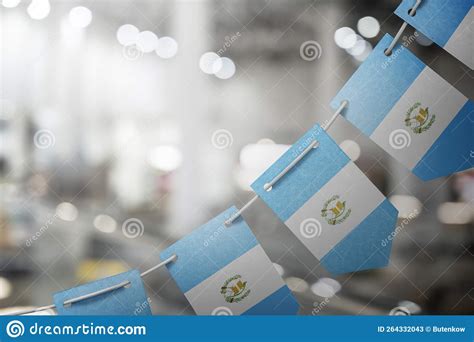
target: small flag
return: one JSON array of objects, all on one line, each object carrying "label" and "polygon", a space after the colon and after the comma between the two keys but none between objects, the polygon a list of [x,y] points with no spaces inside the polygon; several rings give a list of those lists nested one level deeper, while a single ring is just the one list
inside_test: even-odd
[{"label": "small flag", "polygon": [[231,207],[210,221],[200,227],[162,252],[160,256],[162,260],[171,257],[174,253],[177,257],[176,261],[167,265],[172,276],[198,315],[295,315],[298,310],[298,304],[244,220],[239,216],[229,227],[223,223],[237,211],[236,207]]},{"label": "small flag", "polygon": [[[252,184],[252,188],[267,204],[309,250],[331,272],[336,274],[385,266],[389,260],[391,244],[382,243],[394,230],[398,212],[383,195],[357,167],[320,126],[316,125],[301,138],[279,159]],[[270,182],[310,145],[315,140],[319,143],[266,192],[266,184]]]},{"label": "small flag", "polygon": [[389,57],[384,52],[392,41],[392,37],[386,34],[369,56],[357,70],[332,101],[331,106],[336,109],[342,100],[348,100],[349,104],[344,113],[344,117],[396,159],[407,167],[422,180],[429,180],[468,169],[473,167],[472,151],[474,150],[474,102],[467,98],[443,79],[403,46],[397,44]]},{"label": "small flag", "polygon": [[[55,293],[53,296],[55,306],[59,315],[111,315],[144,316],[151,315],[150,301],[146,294],[139,270],[132,270],[117,275],[105,278],[60,292]],[[92,298],[86,299],[70,304],[63,305],[69,300],[114,286],[118,285],[125,282],[129,282],[126,286],[122,286],[109,292],[101,294]]]},{"label": "small flag", "polygon": [[409,12],[415,3],[415,0],[403,0],[395,12],[400,18],[408,23],[418,31],[443,48],[470,68],[474,70],[474,57],[473,48],[474,36],[472,27],[474,20],[473,0],[435,0],[423,1],[412,17]]}]

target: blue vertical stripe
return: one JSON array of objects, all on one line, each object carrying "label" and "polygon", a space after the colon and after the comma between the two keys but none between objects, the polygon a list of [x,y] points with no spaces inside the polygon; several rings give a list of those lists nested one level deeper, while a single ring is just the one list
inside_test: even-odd
[{"label": "blue vertical stripe", "polygon": [[[110,315],[133,316],[137,315],[141,316],[152,315],[151,310],[140,274],[138,270],[134,269],[123,273],[101,279],[69,289],[53,294],[53,300],[59,315]],[[78,302],[66,307],[62,304],[67,300],[98,291],[108,287],[117,285],[126,281],[130,281],[130,286],[122,287],[110,292],[106,293]]]},{"label": "blue vertical stripe", "polygon": [[391,235],[394,231],[395,225],[397,221],[398,211],[386,198],[379,206],[329,252],[321,259],[322,265],[332,273],[339,274],[363,270],[383,267],[387,265],[389,261],[393,236]]},{"label": "blue vertical stripe", "polygon": [[175,254],[178,256],[177,260],[167,265],[169,271],[183,293],[191,289],[257,245],[258,241],[244,220],[240,217],[233,222],[232,226],[228,228],[224,225],[224,221],[238,210],[233,206],[225,211],[166,249],[160,254],[160,258],[164,260]]},{"label": "blue vertical stripe", "polygon": [[469,99],[459,112],[442,133],[413,169],[413,173],[423,180],[429,180],[474,167],[474,159],[471,154],[474,152],[474,102]]},{"label": "blue vertical stripe", "polygon": [[351,77],[331,102],[331,107],[336,109],[344,99],[349,101],[348,107],[343,112],[344,117],[365,134],[369,137],[375,130],[424,68],[425,64],[402,45],[397,44],[390,56],[386,56],[384,52],[394,38],[387,33],[377,45],[369,56]]},{"label": "blue vertical stripe", "polygon": [[422,1],[414,16],[410,16],[408,13],[417,0],[403,0],[394,13],[421,32],[437,44],[444,47],[450,38],[474,4],[473,0],[434,0]]},{"label": "blue vertical stripe", "polygon": [[[251,185],[254,190],[278,216],[284,222],[318,191],[341,169],[350,161],[347,156],[332,139],[319,125],[316,125],[307,132],[286,152]],[[314,140],[319,141],[319,146],[311,151],[301,160],[284,176],[274,185],[272,191],[265,191],[263,188],[265,184],[269,182],[284,169]]]},{"label": "blue vertical stripe", "polygon": [[289,288],[285,285],[283,286],[272,294],[261,301],[248,310],[243,313],[243,315],[293,315],[297,314],[299,307],[297,302]]}]

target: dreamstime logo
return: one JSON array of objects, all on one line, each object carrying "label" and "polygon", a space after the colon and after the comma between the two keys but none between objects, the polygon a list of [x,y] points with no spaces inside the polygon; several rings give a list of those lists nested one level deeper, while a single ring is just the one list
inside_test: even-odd
[{"label": "dreamstime logo", "polygon": [[411,314],[411,313],[408,308],[407,308],[403,306],[399,306],[392,309],[389,314],[391,316],[410,316]]},{"label": "dreamstime logo", "polygon": [[211,138],[212,143],[215,148],[220,149],[225,149],[233,145],[233,137],[230,131],[229,131],[225,129],[219,129],[215,131],[214,131]]},{"label": "dreamstime logo", "polygon": [[322,228],[321,224],[317,219],[313,218],[308,218],[304,220],[303,220],[300,225],[300,232],[303,237],[308,238],[313,238],[317,236],[320,236],[322,232]]},{"label": "dreamstime logo", "polygon": [[233,312],[227,307],[221,306],[223,307],[218,307],[213,310],[211,314],[211,315],[216,316],[233,316]]},{"label": "dreamstime logo", "polygon": [[389,136],[389,143],[391,147],[397,150],[410,146],[411,142],[411,137],[409,133],[409,132],[404,129],[397,129],[393,131],[392,131]]},{"label": "dreamstime logo", "polygon": [[24,326],[22,322],[17,320],[13,320],[8,323],[6,327],[6,332],[8,336],[12,338],[16,338],[23,335],[25,330]]},{"label": "dreamstime logo", "polygon": [[130,218],[125,221],[122,225],[122,231],[124,235],[128,238],[129,238],[133,239],[143,235],[144,231],[144,226],[142,222],[139,219],[135,218]]},{"label": "dreamstime logo", "polygon": [[46,149],[55,145],[55,135],[49,130],[45,129],[41,129],[36,132],[34,136],[34,143],[37,148],[42,149]]},{"label": "dreamstime logo", "polygon": [[134,43],[126,45],[124,45],[122,49],[122,53],[123,55],[127,60],[134,61],[141,57],[143,54],[143,50],[138,44]]},{"label": "dreamstime logo", "polygon": [[300,55],[303,60],[308,61],[313,61],[320,58],[322,54],[322,48],[320,44],[316,41],[310,40],[301,44],[300,49]]}]

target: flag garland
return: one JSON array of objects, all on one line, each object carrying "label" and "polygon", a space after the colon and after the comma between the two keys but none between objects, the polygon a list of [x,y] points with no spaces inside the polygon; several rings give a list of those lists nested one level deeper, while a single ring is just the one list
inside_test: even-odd
[{"label": "flag garland", "polygon": [[[388,263],[391,247],[386,238],[393,232],[397,217],[397,211],[320,126],[316,124],[252,184],[252,188],[329,271],[336,274],[380,267]],[[474,103],[461,94],[404,47],[396,44],[389,57],[384,52],[394,38],[386,34],[370,55],[339,92],[330,104],[336,109],[342,101],[349,101],[344,117],[423,180],[429,180],[473,167],[468,157],[474,148],[472,140]],[[161,257],[166,261],[143,273],[143,275],[166,263],[171,274],[197,314],[212,315],[267,314],[296,314],[299,305],[236,208],[232,207],[161,252]],[[152,315],[140,272],[132,270],[53,294],[54,304],[27,312],[33,312],[56,307],[58,315]],[[412,1],[404,0],[395,13],[473,69],[472,33],[466,26],[472,22],[472,1],[437,0],[427,1],[415,11],[411,11]],[[230,227],[224,224],[232,218]],[[359,194],[365,194],[362,202]]]},{"label": "flag garland", "polygon": [[384,52],[394,39],[387,33],[363,63],[346,83],[331,102],[331,107],[336,108],[341,100],[350,101],[344,117],[393,157],[410,169],[415,175],[426,181],[474,167],[470,156],[474,146],[472,137],[474,132],[474,103],[453,87],[402,45],[396,45],[392,51],[391,56],[386,56]]},{"label": "flag garland", "polygon": [[474,36],[472,28],[472,24],[474,20],[474,2],[471,0],[435,0],[423,1],[414,14],[410,16],[409,11],[415,0],[403,0],[395,12],[400,18],[412,26],[417,30],[465,64],[471,69],[474,69],[474,59],[473,48]]},{"label": "flag garland", "polygon": [[298,309],[297,302],[250,229],[242,217],[238,217],[229,227],[223,223],[238,211],[235,207],[231,207],[194,231],[169,247],[161,253],[160,258],[165,259],[173,255],[178,255],[177,260],[167,266],[169,271],[197,314],[202,315],[255,315],[259,314],[274,315],[292,315],[297,313]]},{"label": "flag garland", "polygon": [[[395,227],[398,212],[394,207],[319,125],[315,125],[252,184],[253,189],[310,251],[332,274],[337,274],[386,266],[389,260],[391,244],[381,246],[381,241],[392,233]],[[265,190],[265,185],[290,163],[300,151],[305,149],[314,139],[319,143],[294,168],[270,189]]]},{"label": "flag garland", "polygon": [[[150,303],[145,291],[142,279],[138,270],[131,270],[113,276],[101,279],[53,294],[53,300],[59,315],[133,315],[140,316],[151,315]],[[87,295],[110,286],[115,286],[125,284],[112,291],[90,298],[68,304],[70,300],[78,297]]]}]

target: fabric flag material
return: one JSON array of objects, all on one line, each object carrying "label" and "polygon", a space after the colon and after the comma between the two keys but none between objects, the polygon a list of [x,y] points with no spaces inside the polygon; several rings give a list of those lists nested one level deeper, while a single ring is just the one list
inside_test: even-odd
[{"label": "fabric flag material", "polygon": [[[317,124],[302,137],[251,185],[254,190],[289,228],[296,236],[323,265],[329,271],[336,274],[387,266],[391,249],[391,243],[382,243],[394,230],[397,218],[397,210],[357,167],[321,127]],[[263,188],[315,140],[319,143],[306,155],[268,191]]]},{"label": "fabric flag material", "polygon": [[473,41],[474,43],[473,25],[474,17],[473,0],[436,0],[422,1],[414,16],[410,16],[408,12],[415,5],[415,0],[403,0],[395,12],[398,16],[451,54],[473,70],[474,68],[474,60]]},{"label": "fabric flag material", "polygon": [[474,103],[449,84],[402,45],[396,45],[391,56],[386,56],[384,52],[391,42],[393,38],[387,33],[364,62],[356,71],[332,101],[331,106],[336,109],[342,100],[348,100],[349,104],[344,113],[344,117],[396,159],[407,167],[422,180],[429,180],[472,168],[474,160],[471,156],[474,146]]},{"label": "fabric flag material", "polygon": [[[150,303],[145,291],[142,279],[138,270],[133,270],[105,278],[60,292],[53,294],[53,300],[59,315],[115,315],[142,316],[151,315]],[[100,295],[65,306],[64,305],[65,301],[95,292],[124,282],[127,281],[131,284]]]},{"label": "fabric flag material", "polygon": [[160,257],[164,260],[176,254],[177,260],[167,265],[169,271],[197,314],[202,315],[295,315],[299,309],[298,304],[244,220],[240,216],[228,227],[224,225],[224,221],[237,211],[236,207],[231,207],[190,234],[169,247],[161,253]]}]

